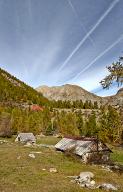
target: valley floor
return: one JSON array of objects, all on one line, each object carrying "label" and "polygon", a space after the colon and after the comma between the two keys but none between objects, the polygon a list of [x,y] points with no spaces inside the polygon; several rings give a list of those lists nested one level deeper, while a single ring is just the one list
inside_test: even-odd
[{"label": "valley floor", "polygon": [[[0,144],[0,192],[47,192],[83,192],[88,191],[86,192],[93,191],[97,192],[102,190],[96,189],[92,190],[90,189],[80,188],[77,184],[70,182],[71,179],[66,177],[68,176],[79,175],[80,172],[85,171],[89,171],[93,172],[95,176],[94,180],[95,180],[97,184],[104,183],[109,183],[120,186],[119,192],[123,192],[123,174],[119,175],[118,173],[110,172],[103,170],[101,166],[89,165],[85,165],[80,162],[80,160],[73,157],[69,157],[64,154],[60,152],[56,152],[53,148],[37,147],[26,147],[20,144],[17,144],[10,139],[7,143]],[[123,150],[117,150],[115,149],[112,155],[112,159],[121,163],[123,163]],[[51,137],[47,137],[37,141],[39,143],[46,144],[50,144],[54,145],[60,139]],[[49,171],[50,168],[56,168],[58,172],[54,173]],[[28,156],[32,153],[36,155],[34,159]]]}]

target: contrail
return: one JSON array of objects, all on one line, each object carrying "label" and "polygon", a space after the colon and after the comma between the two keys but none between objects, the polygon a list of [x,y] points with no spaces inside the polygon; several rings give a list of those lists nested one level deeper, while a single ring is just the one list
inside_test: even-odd
[{"label": "contrail", "polygon": [[78,77],[90,67],[99,59],[103,56],[114,47],[122,40],[123,40],[123,34],[119,37],[121,38],[119,38],[112,44],[104,51],[100,54],[91,62],[81,71],[71,80],[74,80],[78,78]]},{"label": "contrail", "polygon": [[116,5],[120,0],[114,0],[109,7],[105,12],[99,19],[97,22],[85,36],[75,48],[63,63],[59,69],[58,68],[58,72],[60,72],[70,60],[73,56],[79,49],[90,35],[91,35],[100,24],[111,11]]},{"label": "contrail", "polygon": [[[79,21],[81,20],[80,19],[75,9],[75,8],[72,3],[71,0],[67,0],[69,5],[71,8],[73,12],[73,13],[78,20],[80,24],[83,29],[84,32],[87,33],[87,31],[83,23]],[[95,44],[92,38],[90,36],[88,37],[93,46],[95,46]]]}]

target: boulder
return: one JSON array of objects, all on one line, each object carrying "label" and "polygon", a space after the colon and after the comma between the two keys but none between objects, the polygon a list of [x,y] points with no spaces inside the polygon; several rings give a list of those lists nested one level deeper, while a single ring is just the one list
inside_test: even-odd
[{"label": "boulder", "polygon": [[95,186],[95,181],[93,181],[92,185],[91,182],[87,182],[79,183],[80,187],[84,187],[92,189],[93,189],[97,188]]},{"label": "boulder", "polygon": [[36,155],[32,154],[27,155],[32,158],[35,158],[35,156]]},{"label": "boulder", "polygon": [[116,187],[111,184],[107,183],[105,183],[100,185],[96,188],[107,190],[107,191],[111,190],[115,191],[118,190]]},{"label": "boulder", "polygon": [[91,172],[81,172],[79,176],[79,180],[80,182],[85,181],[86,182],[90,182],[91,180],[94,176],[95,175]]},{"label": "boulder", "polygon": [[94,175],[92,172],[81,172],[78,178],[74,180],[76,180],[76,181],[80,186],[81,187],[86,187],[92,189],[96,188],[95,187],[95,181],[91,179],[95,176]]},{"label": "boulder", "polygon": [[43,167],[42,171],[46,171],[45,167],[44,169]]},{"label": "boulder", "polygon": [[57,169],[55,168],[51,168],[48,170],[52,173],[57,173]]},{"label": "boulder", "polygon": [[90,182],[91,185],[95,185],[97,183],[93,180],[91,181]]}]

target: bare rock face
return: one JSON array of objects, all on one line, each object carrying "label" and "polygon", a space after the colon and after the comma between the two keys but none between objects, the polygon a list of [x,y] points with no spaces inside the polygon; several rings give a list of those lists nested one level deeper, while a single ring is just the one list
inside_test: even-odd
[{"label": "bare rock face", "polygon": [[80,87],[76,85],[65,84],[67,85],[60,86],[56,86],[52,87],[44,86],[38,87],[36,90],[40,92],[46,97],[51,100],[64,100],[62,101],[67,100],[74,101],[78,100],[82,100],[84,102],[87,100],[97,101],[101,102],[101,97],[94,95],[96,94],[91,93]]},{"label": "bare rock face", "polygon": [[118,91],[116,95],[105,97],[100,97],[94,94],[87,91],[79,86],[75,85],[65,84],[67,85],[59,86],[50,87],[46,86],[41,86],[36,89],[38,91],[42,93],[43,95],[44,96],[50,100],[60,100],[64,101],[67,100],[71,101],[82,100],[84,103],[87,100],[92,102],[97,101],[98,104],[108,104],[116,106],[118,105],[122,106],[123,104],[123,88],[122,88]]}]

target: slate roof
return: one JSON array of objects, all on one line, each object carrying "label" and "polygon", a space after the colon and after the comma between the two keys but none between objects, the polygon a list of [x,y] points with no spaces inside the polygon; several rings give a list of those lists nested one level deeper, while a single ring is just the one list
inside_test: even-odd
[{"label": "slate roof", "polygon": [[[84,154],[92,152],[96,152],[97,150],[97,140],[93,138],[81,138],[78,139],[74,138],[76,139],[68,138],[63,138],[62,140],[58,142],[55,146],[55,148],[62,151],[66,151],[69,150],[74,149],[74,153],[80,156],[84,155]],[[111,152],[111,151],[103,142],[99,141],[98,142],[98,151],[106,151]]]},{"label": "slate roof", "polygon": [[30,141],[35,142],[36,140],[35,135],[34,137],[33,133],[19,133],[15,141],[19,141],[19,137],[21,142],[26,142]]}]

